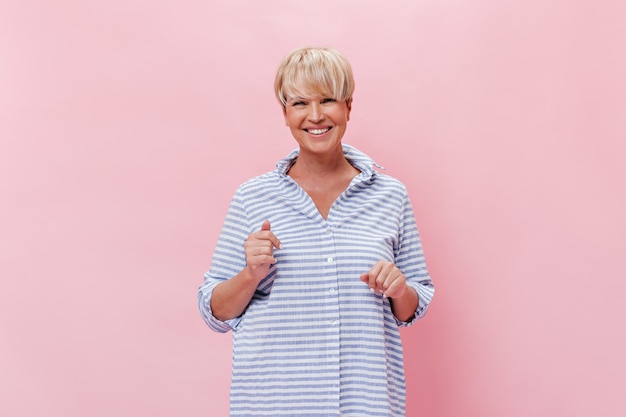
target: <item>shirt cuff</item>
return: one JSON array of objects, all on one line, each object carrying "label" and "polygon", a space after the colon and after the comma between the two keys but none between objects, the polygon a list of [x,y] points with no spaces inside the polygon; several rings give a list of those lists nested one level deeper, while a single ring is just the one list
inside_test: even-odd
[{"label": "shirt cuff", "polygon": [[198,295],[199,309],[203,319],[208,326],[213,330],[217,332],[224,333],[237,328],[241,320],[241,317],[235,317],[237,318],[221,321],[214,316],[210,306],[210,304],[213,288],[218,284],[214,283],[205,283],[199,288]]}]

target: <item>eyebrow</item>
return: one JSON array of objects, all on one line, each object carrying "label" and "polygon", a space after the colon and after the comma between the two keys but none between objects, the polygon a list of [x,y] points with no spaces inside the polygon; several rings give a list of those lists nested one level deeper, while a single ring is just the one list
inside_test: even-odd
[{"label": "eyebrow", "polygon": [[307,101],[314,100],[319,98],[321,100],[330,99],[339,100],[331,96],[321,95],[322,96],[308,97],[294,96],[290,96],[285,98],[287,103],[290,103],[300,101]]}]

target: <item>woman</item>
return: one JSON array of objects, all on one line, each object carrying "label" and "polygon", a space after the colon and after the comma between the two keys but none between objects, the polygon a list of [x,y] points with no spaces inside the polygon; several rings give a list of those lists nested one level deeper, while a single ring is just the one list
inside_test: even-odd
[{"label": "woman", "polygon": [[367,155],[341,142],[351,113],[354,81],[350,64],[339,52],[330,48],[300,48],[287,55],[277,70],[274,92],[282,107],[286,123],[299,147],[277,164],[276,170],[247,181],[238,188],[232,200],[204,283],[199,290],[199,309],[208,326],[218,332],[233,331],[233,370],[230,399],[232,416],[405,416],[405,383],[402,348],[398,327],[411,325],[425,314],[435,291],[426,266],[412,208],[404,185],[397,180],[373,170],[374,163]]}]

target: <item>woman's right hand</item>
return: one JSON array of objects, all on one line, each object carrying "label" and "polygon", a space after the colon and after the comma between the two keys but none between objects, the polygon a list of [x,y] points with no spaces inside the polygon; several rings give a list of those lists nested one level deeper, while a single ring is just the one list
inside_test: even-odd
[{"label": "woman's right hand", "polygon": [[281,243],[271,230],[270,220],[264,220],[260,231],[250,234],[244,244],[245,253],[247,266],[255,280],[259,282],[268,274],[270,266],[276,262],[273,252],[275,248],[280,249]]},{"label": "woman's right hand", "polygon": [[270,223],[267,219],[262,225],[261,230],[250,234],[244,244],[244,248],[247,266],[235,276],[220,283],[215,287],[211,296],[210,307],[212,313],[215,318],[222,321],[233,319],[242,315],[249,304],[260,281],[268,275],[270,266],[277,261],[273,255],[273,251],[280,248],[281,243],[270,229]]}]

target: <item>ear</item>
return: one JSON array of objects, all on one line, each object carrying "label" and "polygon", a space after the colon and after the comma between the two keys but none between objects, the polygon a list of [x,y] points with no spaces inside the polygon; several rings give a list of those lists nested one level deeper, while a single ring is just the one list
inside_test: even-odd
[{"label": "ear", "polygon": [[352,99],[348,99],[347,101],[346,99],[347,111],[348,109],[347,118],[346,120],[349,121],[350,119],[350,115],[352,107]]},{"label": "ear", "polygon": [[285,125],[288,126],[289,126],[288,121],[287,123],[286,110],[286,106],[283,105],[282,107],[283,117],[284,115]]}]

